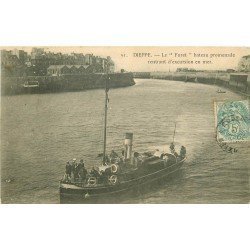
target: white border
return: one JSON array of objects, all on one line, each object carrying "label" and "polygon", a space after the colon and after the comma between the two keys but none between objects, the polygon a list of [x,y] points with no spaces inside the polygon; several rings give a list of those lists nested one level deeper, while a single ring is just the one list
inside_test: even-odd
[{"label": "white border", "polygon": [[0,30],[1,34],[0,45],[21,45],[25,46],[52,45],[74,45],[83,46],[106,45],[153,46],[198,46],[249,46],[250,42],[249,21],[249,1],[245,0],[231,1],[223,1],[213,0],[207,1],[191,0],[187,1],[183,0],[169,1],[160,0],[148,1],[140,1],[130,0],[122,1],[108,0],[104,1],[98,0],[84,1],[80,0],[62,1],[52,1],[48,0],[40,1],[25,0],[19,1],[15,0],[1,1]]}]

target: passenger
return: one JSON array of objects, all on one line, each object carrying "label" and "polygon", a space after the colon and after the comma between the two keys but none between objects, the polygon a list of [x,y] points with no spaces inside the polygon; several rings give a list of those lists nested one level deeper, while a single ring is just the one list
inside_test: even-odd
[{"label": "passenger", "polygon": [[175,150],[174,154],[176,158],[179,156],[177,152]]},{"label": "passenger", "polygon": [[173,142],[172,142],[170,146],[170,150],[173,155],[175,152],[175,146]]},{"label": "passenger", "polygon": [[138,152],[134,152],[133,163],[134,161],[134,167],[137,168],[138,168],[138,167],[140,163],[139,157],[139,153]]},{"label": "passenger", "polygon": [[105,163],[110,163],[110,159],[108,155],[106,155],[105,158]]},{"label": "passenger", "polygon": [[78,169],[81,170],[79,169],[84,168],[84,164],[83,159],[81,159],[79,164],[78,165]]},{"label": "passenger", "polygon": [[81,159],[79,164],[78,165],[78,170],[80,178],[80,179],[83,183],[86,179],[87,173],[87,171],[85,167],[82,159]]},{"label": "passenger", "polygon": [[118,156],[118,154],[113,150],[112,149],[110,156],[110,157],[115,158],[119,157]]},{"label": "passenger", "polygon": [[118,158],[118,154],[113,150],[112,149],[110,156],[110,161],[111,163],[115,163],[116,159]]},{"label": "passenger", "polygon": [[183,146],[182,145],[180,152],[180,157],[183,158],[185,157],[186,153],[186,148]]},{"label": "passenger", "polygon": [[66,180],[69,181],[71,180],[71,174],[72,170],[71,172],[72,168],[69,162],[70,161],[67,161],[66,166]]},{"label": "passenger", "polygon": [[93,167],[91,171],[90,170],[90,174],[94,177],[98,178],[100,175],[98,171]]},{"label": "passenger", "polygon": [[73,179],[74,181],[78,180],[79,176],[78,170],[78,166],[76,162],[76,160],[74,157],[72,164]]},{"label": "passenger", "polygon": [[120,158],[120,162],[123,163],[125,162],[125,151],[123,149],[121,153],[122,155]]}]

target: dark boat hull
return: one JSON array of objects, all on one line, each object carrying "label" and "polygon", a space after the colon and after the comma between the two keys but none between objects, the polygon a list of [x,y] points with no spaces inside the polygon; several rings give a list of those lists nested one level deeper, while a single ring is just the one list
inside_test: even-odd
[{"label": "dark boat hull", "polygon": [[60,199],[61,203],[69,203],[72,201],[75,203],[109,203],[109,200],[115,197],[119,197],[123,194],[130,194],[128,193],[134,194],[142,188],[149,186],[153,183],[158,183],[162,180],[164,180],[168,177],[172,175],[180,169],[185,159],[184,159],[172,165],[151,173],[146,174],[137,178],[131,180],[123,181],[113,186],[112,185],[91,187],[83,187],[77,186],[73,184],[67,183],[60,183]]}]

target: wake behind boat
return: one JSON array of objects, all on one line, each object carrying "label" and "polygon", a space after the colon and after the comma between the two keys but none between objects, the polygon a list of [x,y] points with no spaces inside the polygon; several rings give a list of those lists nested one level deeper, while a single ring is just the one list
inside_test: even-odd
[{"label": "wake behind boat", "polygon": [[90,202],[91,198],[103,199],[124,193],[154,181],[157,181],[170,175],[179,170],[186,158],[186,149],[183,145],[177,151],[174,141],[176,126],[174,132],[173,141],[167,150],[157,150],[153,153],[149,152],[140,153],[133,151],[133,133],[125,133],[124,150],[122,150],[121,154],[118,154],[112,150],[110,156],[106,152],[106,142],[107,116],[108,90],[108,83],[109,77],[107,77],[105,92],[105,105],[104,140],[102,159],[102,163],[97,169],[93,167],[90,172],[86,170],[82,159],[78,165],[75,158],[72,163],[68,162],[66,166],[66,172],[63,178],[60,182],[60,195],[61,201],[65,198],[77,198],[81,200],[81,202]]}]

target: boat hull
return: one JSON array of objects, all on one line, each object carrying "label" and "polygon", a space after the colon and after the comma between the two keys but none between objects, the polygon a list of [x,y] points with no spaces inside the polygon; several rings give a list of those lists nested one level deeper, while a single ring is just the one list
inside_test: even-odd
[{"label": "boat hull", "polygon": [[137,178],[131,180],[123,181],[122,182],[112,186],[113,185],[90,187],[81,187],[73,184],[67,183],[60,183],[60,199],[61,203],[71,203],[72,201],[76,203],[80,202],[81,203],[112,203],[111,199],[119,197],[120,199],[122,194],[135,194],[141,190],[149,187],[153,184],[159,184],[163,180],[171,176],[179,170],[183,164],[183,162],[186,160],[184,159],[172,165],[151,173],[146,174]]}]

